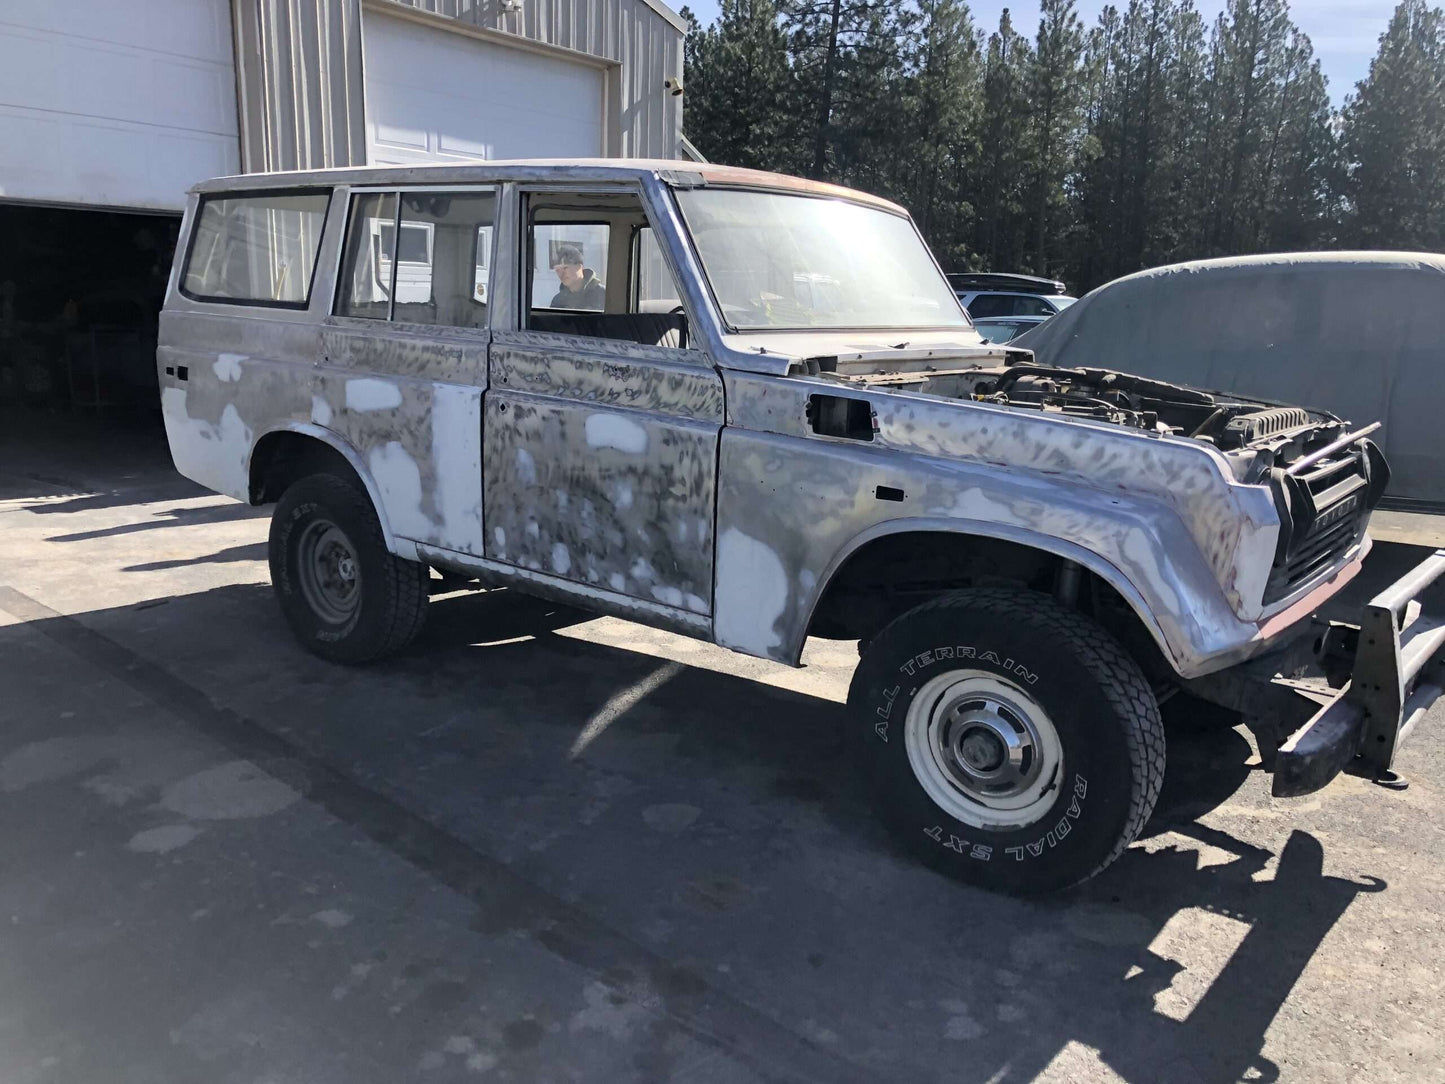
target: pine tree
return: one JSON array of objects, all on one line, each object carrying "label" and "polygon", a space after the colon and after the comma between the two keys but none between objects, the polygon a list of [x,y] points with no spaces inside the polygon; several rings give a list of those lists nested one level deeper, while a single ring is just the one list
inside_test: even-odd
[{"label": "pine tree", "polygon": [[1113,134],[1115,67],[1121,22],[1118,9],[1111,4],[1102,9],[1097,25],[1087,34],[1082,62],[1084,109],[1084,130],[1075,164],[1076,181],[1071,195],[1076,228],[1073,239],[1069,278],[1072,282],[1095,283],[1103,278],[1102,266],[1106,263],[1107,230],[1113,194],[1109,182],[1109,163],[1114,153]]},{"label": "pine tree", "polygon": [[1337,115],[1309,40],[1290,20],[1286,0],[1232,0],[1207,31],[1193,0],[1130,0],[1122,10],[1109,5],[1086,33],[1070,0],[1041,0],[1041,20],[1033,46],[1016,32],[1007,9],[986,42],[973,26],[964,0],[725,0],[717,23],[688,37],[686,123],[693,140],[712,158],[830,179],[889,195],[908,206],[945,264],[1061,274],[1078,290],[1142,267],[1184,259],[1336,243],[1445,248],[1445,15],[1422,0],[1405,0],[1395,12],[1370,71]]},{"label": "pine tree", "polygon": [[1067,208],[1065,180],[1076,157],[1084,99],[1084,84],[1081,63],[1085,45],[1082,25],[1075,12],[1074,0],[1042,0],[1040,21],[1035,47],[1028,66],[1028,90],[1031,106],[1029,138],[1033,170],[1032,189],[1030,197],[1034,236],[1031,265],[1040,275],[1051,272],[1060,248],[1064,214]]},{"label": "pine tree", "polygon": [[910,173],[910,150],[902,138],[906,130],[908,74],[905,70],[904,44],[917,22],[916,12],[896,2],[871,3],[856,10],[850,32],[842,39],[840,49],[841,65],[834,102],[831,130],[833,167],[824,174],[827,178],[893,198],[903,196]]},{"label": "pine tree", "polygon": [[1214,77],[1221,92],[1222,149],[1209,243],[1218,254],[1252,251],[1257,243],[1257,232],[1250,229],[1258,186],[1267,180],[1262,174],[1266,127],[1263,121],[1269,109],[1269,100],[1280,59],[1286,48],[1291,28],[1284,0],[1229,0],[1226,11],[1216,23],[1217,50]]},{"label": "pine tree", "polygon": [[1445,27],[1441,9],[1428,9],[1423,0],[1404,0],[1395,10],[1367,76],[1346,103],[1343,113],[1343,139],[1348,175],[1345,192],[1348,203],[1346,229],[1350,242],[1364,246],[1439,250],[1445,243]]},{"label": "pine tree", "polygon": [[1294,29],[1280,64],[1280,83],[1273,96],[1253,224],[1254,243],[1261,249],[1285,250],[1313,248],[1329,241],[1330,184],[1336,180],[1337,144],[1332,129],[1332,116],[1325,80],[1308,38]]},{"label": "pine tree", "polygon": [[774,0],[722,0],[720,18],[704,32],[694,28],[685,39],[686,94],[684,98],[684,125],[690,137],[706,157],[719,162],[757,168],[787,168],[782,156],[787,136],[789,79],[788,57]]},{"label": "pine tree", "polygon": [[967,174],[978,152],[974,139],[979,111],[979,44],[968,10],[959,0],[920,0],[918,27],[903,61],[910,74],[905,95],[907,123],[904,138],[913,149],[910,165],[911,178],[904,197],[925,236],[931,238],[946,267],[960,266],[966,259],[966,246],[960,244],[972,211],[959,182]]},{"label": "pine tree", "polygon": [[1170,23],[1166,96],[1172,116],[1162,146],[1167,149],[1167,158],[1161,163],[1153,199],[1150,206],[1150,238],[1140,259],[1146,267],[1192,257],[1203,251],[1212,127],[1213,85],[1209,73],[1209,57],[1203,20],[1191,0],[1183,0],[1174,7]]},{"label": "pine tree", "polygon": [[781,9],[782,23],[790,56],[795,106],[801,131],[807,135],[807,146],[795,147],[802,173],[820,179],[827,175],[834,113],[840,75],[840,42],[849,27],[855,6],[852,0],[783,0]]},{"label": "pine tree", "polygon": [[1028,176],[1026,139],[1028,119],[1027,75],[1032,57],[1028,43],[1014,30],[1008,8],[1003,9],[997,31],[989,37],[982,83],[982,113],[979,124],[982,153],[972,201],[977,210],[973,247],[988,266],[1013,270],[1026,269],[1023,177]]}]

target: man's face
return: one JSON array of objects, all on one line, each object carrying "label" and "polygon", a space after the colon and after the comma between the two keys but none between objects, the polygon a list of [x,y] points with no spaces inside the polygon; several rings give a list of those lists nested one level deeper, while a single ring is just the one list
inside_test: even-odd
[{"label": "man's face", "polygon": [[581,265],[560,263],[554,269],[562,285],[570,289],[576,289],[582,280],[583,272]]}]

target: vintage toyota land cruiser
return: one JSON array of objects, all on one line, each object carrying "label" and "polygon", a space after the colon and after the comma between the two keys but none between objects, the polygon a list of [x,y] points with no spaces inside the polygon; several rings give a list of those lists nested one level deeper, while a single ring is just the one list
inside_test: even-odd
[{"label": "vintage toyota land cruiser", "polygon": [[1445,559],[1433,558],[1369,609],[1365,634],[1311,635],[1310,615],[1356,574],[1367,551],[1366,521],[1388,478],[1377,447],[1337,417],[1100,370],[1041,368],[1028,354],[983,344],[905,211],[870,195],[783,176],[678,162],[576,161],[362,169],[222,178],[192,191],[161,321],[158,363],[167,436],[179,472],[213,490],[256,504],[275,502],[268,553],[278,603],[302,644],[325,659],[359,664],[402,649],[422,628],[432,575],[535,593],[797,666],[807,636],[859,640],[861,659],[850,692],[851,727],[863,778],[899,839],[968,880],[1016,892],[1068,886],[1106,867],[1142,829],[1160,791],[1166,750],[1155,691],[1184,685],[1208,692],[1300,643],[1354,656],[1355,681],[1269,742],[1277,794],[1318,789],[1350,762],[1386,772],[1399,737],[1439,692],[1434,670],[1445,622],[1399,620]]}]

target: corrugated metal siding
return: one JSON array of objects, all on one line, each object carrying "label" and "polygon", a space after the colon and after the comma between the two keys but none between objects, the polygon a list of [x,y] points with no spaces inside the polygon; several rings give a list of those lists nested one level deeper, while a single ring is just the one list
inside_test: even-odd
[{"label": "corrugated metal siding", "polygon": [[[324,168],[365,164],[364,88],[361,34],[362,0],[233,0],[243,169],[250,171]],[[665,92],[664,79],[682,76],[683,32],[644,0],[521,0],[520,10],[508,11],[501,0],[395,0],[390,6],[419,10],[481,28],[586,53],[620,63],[613,100],[617,115],[607,149],[623,157],[681,157],[681,99]]]},{"label": "corrugated metal siding", "polygon": [[365,151],[360,20],[360,0],[233,0],[243,169],[249,172],[346,166],[364,162]]}]

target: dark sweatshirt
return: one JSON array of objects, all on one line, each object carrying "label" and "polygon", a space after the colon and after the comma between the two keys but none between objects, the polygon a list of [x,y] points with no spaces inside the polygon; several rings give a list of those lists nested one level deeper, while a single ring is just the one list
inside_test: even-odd
[{"label": "dark sweatshirt", "polygon": [[596,277],[591,269],[584,268],[582,281],[577,289],[571,289],[563,284],[552,300],[550,308],[601,310],[605,308],[605,287]]}]

